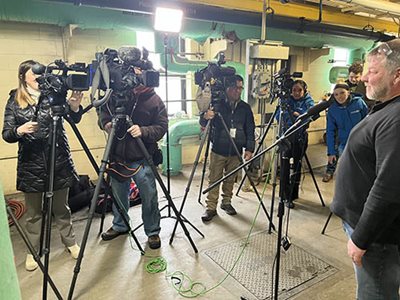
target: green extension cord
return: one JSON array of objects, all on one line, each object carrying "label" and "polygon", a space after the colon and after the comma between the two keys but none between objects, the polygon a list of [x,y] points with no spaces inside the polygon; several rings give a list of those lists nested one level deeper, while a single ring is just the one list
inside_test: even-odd
[{"label": "green extension cord", "polygon": [[[209,289],[207,289],[205,285],[200,282],[194,281],[189,276],[184,273],[180,271],[176,271],[171,273],[166,273],[165,277],[170,280],[171,285],[177,292],[181,296],[185,298],[195,298],[199,296],[202,296],[216,288],[220,286],[228,277],[234,269],[242,256],[244,251],[248,244],[249,239],[254,227],[257,218],[260,211],[261,204],[259,204],[257,211],[253,219],[250,229],[246,238],[246,240],[243,244],[242,249],[236,260],[231,268],[227,273],[222,280],[221,280],[214,286]],[[167,269],[167,262],[163,257],[159,257],[144,255],[146,257],[151,259],[145,266],[146,271],[151,274],[154,274],[166,271]],[[267,178],[264,184],[261,197],[263,197],[267,186],[271,172],[271,167],[270,165]],[[131,239],[130,238],[131,246],[134,250],[138,250],[133,247]],[[275,157],[275,151],[272,157]]]},{"label": "green extension cord", "polygon": [[[167,264],[166,260],[162,257],[156,257],[148,262],[145,266],[147,272],[153,274],[162,272],[166,270],[167,268]],[[144,255],[147,257],[151,257],[152,256],[148,256]]]}]

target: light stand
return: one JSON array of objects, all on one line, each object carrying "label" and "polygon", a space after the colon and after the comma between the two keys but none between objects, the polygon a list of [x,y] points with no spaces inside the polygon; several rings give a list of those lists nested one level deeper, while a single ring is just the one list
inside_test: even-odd
[{"label": "light stand", "polygon": [[[164,33],[163,45],[164,47],[164,56],[165,78],[165,89],[166,93],[165,97],[165,101],[167,113],[168,116],[169,99],[168,92],[168,57],[167,59],[168,53],[168,33]],[[169,138],[169,126],[167,127],[166,138],[166,150],[167,158],[166,156],[167,180],[167,190],[169,194],[171,192],[170,185],[170,159]],[[170,208],[168,206],[168,216],[172,215],[171,214]]]},{"label": "light stand", "polygon": [[[168,58],[167,60],[168,52],[168,33],[179,33],[181,29],[182,24],[183,12],[182,10],[169,8],[157,7],[155,11],[155,18],[154,29],[164,34],[163,44],[164,48],[164,56],[165,78],[165,88],[166,92],[165,99],[167,113],[168,115],[168,104],[169,100],[168,91]],[[170,195],[170,163],[169,140],[169,128],[167,128],[166,137],[166,150],[167,186],[167,190]],[[168,205],[168,217],[172,216],[171,215],[171,211]]]},{"label": "light stand", "polygon": [[[154,29],[162,33],[163,35],[164,64],[165,74],[165,104],[168,115],[169,102],[168,87],[168,49],[169,33],[179,33],[182,25],[183,12],[180,10],[168,8],[157,7],[155,13],[155,20]],[[168,125],[166,133],[165,145],[166,149],[166,163],[167,185],[167,191],[169,196],[171,193],[171,188],[170,179],[171,175],[170,171],[170,158],[169,135],[169,127]],[[171,213],[171,205],[169,201],[166,205],[160,209],[160,212],[165,209],[168,211],[166,216],[162,216],[161,218],[175,218]],[[193,227],[195,227],[183,217],[182,219],[187,222]]]}]

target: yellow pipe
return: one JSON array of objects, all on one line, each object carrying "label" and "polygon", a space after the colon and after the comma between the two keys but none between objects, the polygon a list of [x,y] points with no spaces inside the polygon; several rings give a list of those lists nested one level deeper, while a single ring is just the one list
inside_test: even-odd
[{"label": "yellow pipe", "polygon": [[[342,13],[328,7],[324,7],[323,10],[322,22],[325,24],[330,24],[361,29],[367,25],[371,25],[377,31],[397,33],[398,27],[395,22],[391,22],[359,16]],[[301,4],[291,3],[283,4],[276,0],[271,0],[270,4],[276,15],[297,18],[304,17],[311,20],[318,20],[319,11],[318,7],[305,4]],[[253,12],[262,12],[263,8],[263,0],[183,0],[184,2],[201,4],[206,5]],[[233,19],[231,23],[235,23]]]}]

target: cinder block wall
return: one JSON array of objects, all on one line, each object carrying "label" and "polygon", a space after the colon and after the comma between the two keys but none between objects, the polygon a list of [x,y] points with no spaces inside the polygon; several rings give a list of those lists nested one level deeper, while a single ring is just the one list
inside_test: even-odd
[{"label": "cinder block wall", "polygon": [[[3,127],[4,108],[8,97],[9,91],[17,87],[17,70],[20,62],[29,59],[34,59],[44,64],[48,64],[56,59],[67,59],[70,63],[81,62],[90,63],[96,52],[102,51],[106,48],[117,48],[123,45],[136,45],[136,32],[125,30],[85,30],[77,28],[71,31],[57,26],[8,22],[0,22],[0,122]],[[94,109],[83,116],[83,120],[77,126],[96,159],[99,163],[103,153],[106,138],[97,125],[97,115]],[[1,139],[0,146],[0,178],[3,184],[5,194],[15,193],[17,144],[8,144]],[[65,124],[71,147],[74,161],[79,174],[88,174],[92,179],[96,179],[97,175],[90,164],[82,148],[68,124]],[[89,104],[89,97],[87,93],[83,102],[84,107]]]}]

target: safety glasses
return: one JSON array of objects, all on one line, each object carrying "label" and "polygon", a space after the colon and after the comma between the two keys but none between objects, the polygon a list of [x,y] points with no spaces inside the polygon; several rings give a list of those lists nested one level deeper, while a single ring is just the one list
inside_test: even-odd
[{"label": "safety glasses", "polygon": [[387,58],[391,53],[392,55],[393,51],[390,47],[386,42],[384,42],[382,43],[372,50],[371,49],[370,53],[378,53],[386,56]]}]

